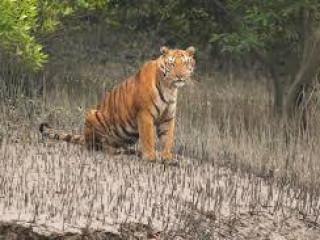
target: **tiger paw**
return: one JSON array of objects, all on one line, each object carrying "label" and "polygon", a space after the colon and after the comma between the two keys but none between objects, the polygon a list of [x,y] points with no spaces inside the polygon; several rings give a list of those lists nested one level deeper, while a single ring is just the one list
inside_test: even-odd
[{"label": "tiger paw", "polygon": [[174,166],[179,166],[179,163],[177,159],[170,158],[170,159],[163,157],[160,158],[160,163],[165,164],[163,165]]},{"label": "tiger paw", "polygon": [[139,157],[143,160],[151,163],[155,163],[156,161],[156,155],[154,154],[148,154],[148,155],[141,153]]}]

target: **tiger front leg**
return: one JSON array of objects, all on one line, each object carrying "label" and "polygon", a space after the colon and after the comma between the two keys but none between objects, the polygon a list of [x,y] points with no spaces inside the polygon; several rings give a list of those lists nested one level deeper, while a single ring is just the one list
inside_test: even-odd
[{"label": "tiger front leg", "polygon": [[161,151],[161,158],[166,161],[173,163],[172,146],[173,148],[174,133],[175,119],[176,118],[172,117],[165,120],[158,126],[157,133],[158,134]]},{"label": "tiger front leg", "polygon": [[142,158],[150,161],[154,161],[156,160],[155,147],[155,128],[154,121],[153,117],[149,111],[144,111],[139,113],[138,118],[139,139],[140,143],[141,149]]}]

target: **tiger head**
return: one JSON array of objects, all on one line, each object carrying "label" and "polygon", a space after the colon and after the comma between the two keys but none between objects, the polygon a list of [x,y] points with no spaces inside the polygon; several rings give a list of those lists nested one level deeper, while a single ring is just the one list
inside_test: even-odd
[{"label": "tiger head", "polygon": [[183,86],[190,81],[190,78],[193,73],[195,65],[195,61],[193,57],[194,56],[195,48],[191,46],[185,50],[175,49],[170,49],[167,47],[161,47],[160,51],[161,53],[159,60],[160,73],[161,73],[163,77],[163,81],[167,87],[172,88],[178,88]]}]

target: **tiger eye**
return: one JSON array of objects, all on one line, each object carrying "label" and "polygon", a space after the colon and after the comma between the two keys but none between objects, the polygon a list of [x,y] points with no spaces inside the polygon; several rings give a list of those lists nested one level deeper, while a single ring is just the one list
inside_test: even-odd
[{"label": "tiger eye", "polygon": [[168,63],[172,64],[173,62],[174,64],[174,57],[173,56],[169,56],[168,59]]}]

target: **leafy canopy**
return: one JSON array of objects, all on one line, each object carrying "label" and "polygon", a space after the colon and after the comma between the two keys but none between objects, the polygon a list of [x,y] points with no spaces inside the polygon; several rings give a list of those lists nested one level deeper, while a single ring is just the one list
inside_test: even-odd
[{"label": "leafy canopy", "polygon": [[104,7],[107,1],[99,0],[79,0],[71,1],[59,0],[55,1],[47,0],[2,0],[0,3],[0,47],[12,54],[16,55],[25,61],[29,65],[35,69],[40,68],[47,58],[47,55],[43,52],[41,44],[37,40],[39,36],[54,31],[59,24],[61,19],[83,9],[89,10]]},{"label": "leafy canopy", "polygon": [[210,41],[219,44],[222,51],[236,52],[239,53],[254,50],[264,49],[271,50],[276,50],[277,46],[285,47],[295,51],[298,46],[300,41],[303,41],[302,37],[304,29],[303,22],[303,14],[307,12],[309,16],[312,16],[311,23],[316,26],[319,22],[320,12],[320,6],[317,0],[255,0],[251,1],[235,0],[227,0],[223,7],[229,19],[225,24],[220,24],[220,28],[213,34],[212,32]]},{"label": "leafy canopy", "polygon": [[163,0],[159,1],[145,0],[60,0],[53,1],[49,0],[1,0],[0,5],[0,47],[18,56],[34,68],[40,68],[47,58],[39,41],[42,35],[55,31],[63,18],[82,11],[100,10],[92,13],[105,20],[106,25],[131,31],[154,31],[157,37],[161,37],[171,44],[204,46],[210,44],[217,46],[223,52],[240,53],[262,49],[274,51],[284,48],[295,51],[301,46],[303,26],[302,13],[307,12],[311,16],[312,24],[316,26],[320,18],[320,9],[318,0],[253,0],[249,1],[239,0],[205,0],[201,1],[195,0]]}]

